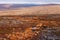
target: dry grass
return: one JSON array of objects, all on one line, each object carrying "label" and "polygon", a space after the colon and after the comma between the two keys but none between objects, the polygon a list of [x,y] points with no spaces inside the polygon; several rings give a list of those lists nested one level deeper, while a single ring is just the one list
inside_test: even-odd
[{"label": "dry grass", "polygon": [[13,10],[10,10],[0,11],[0,16],[3,15],[34,15],[47,14],[60,14],[60,5],[51,5],[49,6],[38,6],[25,8],[21,8]]},{"label": "dry grass", "polygon": [[[42,29],[46,29],[44,27],[56,28],[55,27],[58,27],[58,30],[60,28],[60,15],[59,14],[60,14],[60,5],[54,5],[54,6],[36,6],[37,7],[21,8],[21,9],[16,9],[16,10],[6,10],[6,11],[0,11],[0,38],[1,40],[40,40],[41,35],[40,37]],[[39,16],[24,16],[24,15],[39,15]],[[51,14],[51,15],[40,15],[40,14]],[[10,15],[10,16],[4,16],[4,15]],[[11,16],[11,15],[17,15],[17,16]],[[59,32],[55,34],[60,34]],[[56,15],[52,15],[52,14],[56,14]],[[34,29],[34,27],[37,29]],[[23,16],[21,16],[22,14]],[[19,16],[18,15],[19,15]]]}]

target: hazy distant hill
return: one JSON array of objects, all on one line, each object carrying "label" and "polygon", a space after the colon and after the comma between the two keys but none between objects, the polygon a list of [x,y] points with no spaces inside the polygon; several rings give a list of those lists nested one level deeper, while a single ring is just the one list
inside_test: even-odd
[{"label": "hazy distant hill", "polygon": [[55,5],[59,5],[57,4],[0,4],[0,10],[12,9],[22,8],[27,7],[38,6],[46,6]]},{"label": "hazy distant hill", "polygon": [[32,7],[20,8],[15,9],[11,10],[8,10],[0,11],[0,16],[3,15],[34,15],[47,14],[60,14],[60,5],[52,5],[48,6],[38,6]]},{"label": "hazy distant hill", "polygon": [[12,9],[15,9],[23,7],[29,7],[36,6],[40,6],[37,4],[0,4],[0,10]]}]

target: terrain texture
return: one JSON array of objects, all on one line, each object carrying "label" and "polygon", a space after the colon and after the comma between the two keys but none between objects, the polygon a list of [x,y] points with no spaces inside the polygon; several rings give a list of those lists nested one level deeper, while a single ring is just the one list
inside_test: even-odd
[{"label": "terrain texture", "polygon": [[56,5],[52,6],[39,6],[27,8],[18,9],[14,10],[10,10],[0,11],[0,40],[52,40],[50,39],[54,40],[52,39],[60,40],[60,5]]}]

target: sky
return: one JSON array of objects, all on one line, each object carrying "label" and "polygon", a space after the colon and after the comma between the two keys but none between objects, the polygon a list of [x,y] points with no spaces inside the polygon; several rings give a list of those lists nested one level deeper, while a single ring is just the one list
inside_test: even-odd
[{"label": "sky", "polygon": [[0,3],[32,3],[41,4],[52,3],[56,3],[60,4],[60,0],[0,0]]}]

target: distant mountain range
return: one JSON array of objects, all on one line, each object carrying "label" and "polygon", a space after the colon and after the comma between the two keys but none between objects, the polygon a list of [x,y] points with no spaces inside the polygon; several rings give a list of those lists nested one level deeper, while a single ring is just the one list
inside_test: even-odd
[{"label": "distant mountain range", "polygon": [[26,7],[38,6],[43,6],[54,5],[59,5],[57,4],[0,4],[0,10],[11,9],[15,9],[19,8]]},{"label": "distant mountain range", "polygon": [[14,9],[23,7],[27,7],[36,6],[40,6],[36,4],[0,4],[0,10],[9,9]]}]

